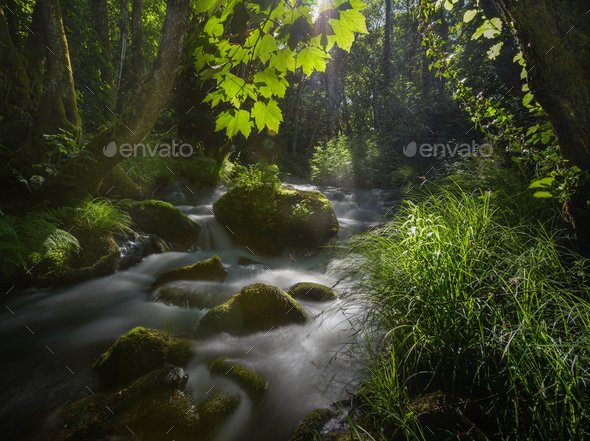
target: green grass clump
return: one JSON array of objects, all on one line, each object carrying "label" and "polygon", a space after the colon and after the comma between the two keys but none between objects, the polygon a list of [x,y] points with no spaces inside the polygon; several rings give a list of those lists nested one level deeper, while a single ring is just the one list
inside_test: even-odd
[{"label": "green grass clump", "polygon": [[76,230],[85,232],[98,237],[109,234],[124,232],[130,228],[132,222],[129,215],[115,206],[112,202],[107,199],[99,198],[84,200],[72,213],[74,218],[69,220],[75,225]]},{"label": "green grass clump", "polygon": [[490,413],[479,415],[490,435],[518,439],[581,439],[589,436],[590,420],[590,311],[587,261],[559,246],[560,232],[550,219],[543,223],[532,216],[534,200],[507,198],[489,191],[465,192],[453,186],[446,186],[416,202],[405,202],[393,221],[378,231],[363,236],[356,244],[366,263],[357,267],[385,342],[371,367],[371,377],[363,392],[379,425],[401,427],[408,438],[422,438],[413,417],[408,414],[407,395],[438,389],[458,399],[476,400]]}]

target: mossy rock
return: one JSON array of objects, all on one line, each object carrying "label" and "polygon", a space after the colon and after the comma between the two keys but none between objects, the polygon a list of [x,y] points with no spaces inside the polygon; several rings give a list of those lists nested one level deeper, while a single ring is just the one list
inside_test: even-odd
[{"label": "mossy rock", "polygon": [[264,189],[252,189],[234,188],[225,193],[214,205],[214,213],[217,220],[224,225],[231,228],[240,241],[261,251],[276,253],[288,247],[304,250],[315,249],[337,234],[339,226],[334,210],[328,199],[320,192],[301,191],[283,186],[275,191]]},{"label": "mossy rock", "polygon": [[141,377],[129,385],[110,393],[96,393],[66,406],[61,415],[66,424],[55,439],[60,441],[89,440],[102,440],[114,437],[131,438],[128,428],[132,428],[135,435],[145,440],[158,439],[173,426],[179,428],[174,434],[175,439],[192,440],[199,429],[199,421],[195,405],[190,397],[183,392],[188,377],[180,367],[166,365]]},{"label": "mossy rock", "polygon": [[326,301],[337,300],[338,296],[334,290],[322,284],[310,282],[300,282],[290,287],[288,291],[294,298],[304,300],[316,301],[321,302]]},{"label": "mossy rock", "polygon": [[197,410],[203,434],[207,437],[214,433],[229,416],[236,410],[240,403],[240,396],[219,392],[213,393],[208,397],[197,405]]},{"label": "mossy rock", "polygon": [[187,308],[201,309],[210,308],[215,306],[220,303],[214,299],[209,293],[197,292],[182,287],[168,286],[164,286],[159,288],[154,297],[155,301],[168,305],[172,305]]},{"label": "mossy rock", "polygon": [[81,282],[93,278],[105,276],[114,273],[119,266],[121,260],[119,247],[111,235],[99,237],[76,232],[76,236],[79,240],[81,249],[80,254],[69,259],[61,265],[53,265],[46,262],[39,262],[29,274],[23,274],[14,283],[20,286],[62,286]]},{"label": "mossy rock", "polygon": [[196,244],[200,231],[199,225],[193,221],[178,209],[169,203],[157,200],[146,200],[140,201],[125,199],[120,201],[120,206],[130,215],[135,226],[144,233],[154,234],[168,241],[178,244],[184,248],[189,248]]},{"label": "mossy rock", "polygon": [[197,262],[193,264],[180,267],[169,270],[157,277],[153,285],[157,287],[169,282],[181,280],[192,280],[215,281],[223,282],[227,276],[228,272],[218,256],[213,256],[211,257]]},{"label": "mossy rock", "polygon": [[328,420],[334,416],[334,412],[329,409],[317,409],[306,415],[289,439],[289,441],[316,441],[323,427]]},{"label": "mossy rock", "polygon": [[110,387],[117,387],[127,384],[143,375],[168,363],[179,365],[184,365],[190,357],[192,352],[190,343],[185,340],[175,338],[159,330],[136,327],[117,340],[106,352],[102,354],[95,367],[104,385]]},{"label": "mossy rock", "polygon": [[232,331],[247,330],[253,331],[260,330],[266,330],[279,326],[303,322],[307,319],[305,312],[299,303],[278,287],[258,283],[243,288],[224,303],[209,310],[201,321],[200,326],[208,329]]},{"label": "mossy rock", "polygon": [[236,362],[229,361],[223,358],[219,358],[210,363],[209,368],[212,373],[226,376],[234,380],[249,393],[254,396],[257,397],[263,394],[268,389],[268,383],[262,375],[255,371]]}]

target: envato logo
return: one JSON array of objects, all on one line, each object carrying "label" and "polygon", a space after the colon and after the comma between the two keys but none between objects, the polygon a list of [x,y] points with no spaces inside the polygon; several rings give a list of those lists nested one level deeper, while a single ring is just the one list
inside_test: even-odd
[{"label": "envato logo", "polygon": [[158,156],[164,158],[176,158],[180,157],[185,158],[192,156],[198,149],[192,145],[187,143],[178,143],[175,139],[170,143],[159,143],[154,145],[139,143],[135,144],[125,143],[118,145],[114,140],[103,147],[103,154],[107,157],[112,157],[119,155],[125,158],[134,157],[144,157],[148,156],[153,157]]},{"label": "envato logo", "polygon": [[474,140],[470,143],[447,142],[446,144],[440,143],[433,144],[425,143],[419,145],[414,140],[408,144],[403,148],[403,152],[406,157],[413,157],[417,155],[424,158],[433,157],[467,157],[471,156],[488,157],[492,156],[493,152],[493,146],[487,143],[479,144]]}]

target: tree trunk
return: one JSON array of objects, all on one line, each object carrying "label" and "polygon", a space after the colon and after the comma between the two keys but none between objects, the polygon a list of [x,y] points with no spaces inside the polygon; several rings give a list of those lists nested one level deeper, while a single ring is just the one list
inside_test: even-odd
[{"label": "tree trunk", "polygon": [[[31,124],[30,105],[30,86],[24,58],[15,46],[8,22],[4,13],[4,9],[0,7],[0,143],[10,149],[10,156],[16,155],[18,151],[22,151],[22,146],[28,144],[28,136]],[[9,158],[5,158],[1,163],[6,164]]]},{"label": "tree trunk", "polygon": [[132,0],[131,27],[131,56],[130,83],[129,87],[131,91],[135,91],[143,77],[145,66],[143,46],[142,25],[143,0]]},{"label": "tree trunk", "polygon": [[529,85],[536,98],[547,113],[558,136],[562,153],[564,157],[585,170],[590,171],[590,18],[588,0],[493,0],[506,20],[513,23],[527,64]]},{"label": "tree trunk", "polygon": [[100,47],[101,56],[100,67],[101,80],[108,84],[112,89],[113,85],[113,77],[111,57],[111,43],[109,34],[108,19],[108,9],[107,0],[91,0],[92,25],[96,34]]},{"label": "tree trunk", "polygon": [[117,77],[115,93],[116,107],[119,111],[122,107],[121,89],[123,78],[123,71],[126,54],[127,45],[128,21],[128,0],[120,0],[120,15],[121,13],[120,22],[120,55],[117,73]]},{"label": "tree trunk", "polygon": [[35,135],[59,133],[60,129],[66,130],[73,135],[75,139],[79,139],[81,132],[81,120],[78,110],[68,46],[62,20],[61,10],[58,0],[38,0],[39,10],[39,17],[41,21],[42,40],[45,45],[45,51],[43,91],[35,119]]},{"label": "tree trunk", "polygon": [[91,193],[96,190],[106,175],[119,163],[125,158],[116,151],[112,152],[103,149],[108,145],[119,147],[123,144],[139,144],[151,130],[156,122],[161,111],[167,103],[171,91],[173,87],[182,51],[182,43],[189,16],[189,0],[168,0],[164,26],[157,57],[150,72],[119,121],[114,124],[111,128],[100,133],[87,144],[86,149],[92,156],[94,160],[90,166],[79,168],[80,164],[70,164],[67,171],[75,178],[73,183],[82,192],[87,192]]}]

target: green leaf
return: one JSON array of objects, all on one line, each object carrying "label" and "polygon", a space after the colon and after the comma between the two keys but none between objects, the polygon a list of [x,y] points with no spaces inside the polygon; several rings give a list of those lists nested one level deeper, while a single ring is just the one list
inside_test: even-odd
[{"label": "green leaf", "polygon": [[297,57],[297,67],[301,67],[304,73],[309,76],[315,70],[319,72],[324,72],[326,67],[326,59],[328,55],[318,47],[307,47],[300,51]]},{"label": "green leaf", "polygon": [[496,17],[491,19],[484,21],[480,26],[474,33],[471,38],[473,40],[479,39],[482,36],[487,39],[491,39],[499,35],[502,29],[502,21]]},{"label": "green leaf", "polygon": [[539,179],[532,181],[528,188],[530,189],[539,188],[547,188],[551,186],[555,180],[553,177],[548,177],[540,179]]},{"label": "green leaf", "polygon": [[348,52],[349,52],[351,48],[354,41],[354,32],[349,28],[347,23],[337,19],[330,19],[329,22],[334,32],[335,41],[339,48]]},{"label": "green leaf", "polygon": [[487,51],[487,55],[488,59],[492,60],[496,59],[499,55],[502,47],[504,43],[503,42],[499,42],[494,45]]},{"label": "green leaf", "polygon": [[533,197],[538,198],[544,199],[551,198],[553,197],[551,193],[547,191],[538,191],[533,194]]},{"label": "green leaf", "polygon": [[282,98],[285,94],[288,83],[284,78],[278,76],[273,68],[268,68],[263,71],[259,72],[254,75],[254,83],[261,83],[264,85],[259,86],[259,91],[262,96],[266,98],[269,98],[274,95]]},{"label": "green leaf", "polygon": [[368,33],[366,26],[365,16],[357,10],[351,9],[340,11],[340,23],[346,23],[346,27],[353,32],[362,33]]},{"label": "green leaf", "polygon": [[261,131],[266,127],[271,131],[277,133],[279,129],[280,124],[283,120],[281,111],[277,104],[277,102],[273,100],[269,100],[268,105],[260,101],[255,102],[251,114],[255,121],[257,129]]},{"label": "green leaf", "polygon": [[224,28],[221,22],[220,18],[212,16],[208,19],[205,25],[204,30],[205,33],[213,37],[218,37],[223,34]]},{"label": "green leaf", "polygon": [[464,13],[463,20],[464,23],[468,23],[473,20],[478,13],[478,10],[472,9],[474,10],[469,10]]},{"label": "green leaf", "polygon": [[221,113],[216,120],[216,131],[220,131],[225,128],[226,130],[226,135],[230,138],[241,132],[245,138],[248,138],[251,132],[252,125],[251,124],[249,111],[238,109],[232,109]]},{"label": "green leaf", "polygon": [[285,47],[277,52],[277,53],[270,58],[269,65],[277,70],[281,72],[291,71],[295,71],[295,60],[294,53],[287,47]]},{"label": "green leaf", "polygon": [[255,51],[255,55],[264,63],[268,61],[273,53],[277,51],[277,43],[274,37],[269,34],[265,34],[261,39],[257,46]]},{"label": "green leaf", "polygon": [[218,0],[197,0],[192,3],[193,5],[193,11],[196,13],[200,13],[208,11],[210,11],[216,7],[218,3]]}]

